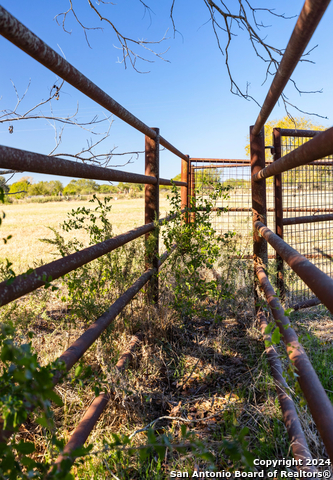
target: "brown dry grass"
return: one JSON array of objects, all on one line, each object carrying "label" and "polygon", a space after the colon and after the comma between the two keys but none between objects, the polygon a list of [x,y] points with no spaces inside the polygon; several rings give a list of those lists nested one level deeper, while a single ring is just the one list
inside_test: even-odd
[{"label": "brown dry grass", "polygon": [[[4,245],[1,239],[0,250],[0,259],[6,258],[13,263],[13,267],[16,273],[20,273],[34,266],[34,262],[40,262],[41,258],[45,263],[54,260],[52,253],[55,249],[50,245],[40,242],[40,238],[53,238],[53,234],[47,227],[59,228],[59,224],[65,220],[68,212],[79,207],[92,207],[88,200],[86,201],[54,202],[44,203],[30,203],[26,202],[2,205],[1,209],[6,216],[1,227],[1,235],[5,238],[10,234],[13,238]],[[112,209],[110,217],[115,235],[121,233],[144,224],[144,198],[111,200]],[[169,206],[166,196],[161,196],[160,203],[160,213],[161,217],[165,216]],[[75,231],[70,234],[64,234],[65,239],[76,237],[80,240],[85,241],[86,237],[84,232]]]},{"label": "brown dry grass", "polygon": [[[71,372],[66,381],[55,388],[65,403],[63,407],[55,409],[57,436],[67,441],[94,397],[94,386],[100,382],[113,392],[113,396],[89,438],[95,450],[100,450],[105,440],[112,441],[112,433],[132,434],[160,416],[180,417],[188,421],[189,428],[217,457],[216,466],[218,470],[234,469],[235,465],[224,455],[219,454],[219,446],[222,439],[231,439],[232,427],[238,432],[245,426],[250,430],[247,436],[250,450],[257,450],[257,457],[263,459],[291,458],[290,448],[263,348],[261,337],[256,325],[251,284],[252,274],[247,271],[247,263],[228,259],[227,252],[221,259],[220,276],[228,279],[236,298],[216,303],[206,300],[199,306],[205,314],[183,317],[170,308],[172,293],[165,284],[161,284],[161,303],[159,308],[148,307],[141,292],[115,321],[112,328],[88,350],[82,363],[92,368],[92,375],[80,383]],[[4,308],[2,315],[15,321],[18,336],[23,341],[28,330],[34,331],[34,345],[42,365],[54,360],[84,331],[84,322],[78,318],[74,323],[70,321],[66,307],[55,293],[40,289],[17,303],[15,308],[9,306]],[[96,479],[113,478],[112,474],[123,479],[169,478],[171,469],[186,471],[195,467],[194,459],[187,455],[171,454],[169,450],[161,467],[152,455],[150,468],[134,457],[122,466],[111,453],[95,455],[73,469],[77,479]],[[75,208],[74,203],[66,204],[30,204],[24,217],[28,230],[19,237],[22,205],[5,206],[7,216],[5,225],[12,218],[10,233],[17,232],[17,243],[9,242],[8,247],[16,245],[16,261],[20,260],[22,266],[25,260],[38,253],[40,245],[32,242],[28,254],[21,243],[40,232],[45,237],[46,227],[36,226],[37,218],[43,218],[45,223],[54,226],[63,220],[68,209]],[[332,317],[315,308],[312,315],[296,316],[295,321],[300,332],[306,331],[322,342],[325,349],[330,338],[327,332],[333,331]],[[117,233],[141,224],[138,220],[143,211],[143,200],[123,200],[115,205],[112,214]],[[144,339],[125,375],[119,376],[114,367],[120,354],[126,347],[132,334],[141,331]],[[326,453],[307,409],[298,405],[301,420],[314,458],[322,458]],[[46,455],[45,431],[31,420],[19,431],[22,438],[36,442],[40,457]],[[177,442],[180,436],[181,421],[164,419],[156,425],[157,433],[170,433]],[[137,445],[145,441],[145,433],[139,433],[134,437]],[[206,469],[207,463],[199,460],[197,466],[201,472]],[[84,204],[76,201],[76,206]]]},{"label": "brown dry grass", "polygon": [[[162,302],[158,309],[146,306],[143,294],[139,294],[115,321],[112,329],[91,347],[84,358],[83,365],[92,367],[92,375],[81,384],[70,374],[68,380],[55,388],[64,401],[64,407],[55,409],[57,436],[67,441],[94,397],[94,386],[101,381],[113,392],[113,396],[90,436],[89,441],[97,451],[103,449],[103,441],[112,441],[112,433],[130,435],[160,416],[183,417],[197,439],[203,441],[217,457],[216,468],[220,470],[234,469],[235,465],[225,456],[218,453],[222,439],[231,439],[231,431],[234,426],[238,434],[243,426],[250,428],[247,437],[250,450],[258,449],[257,458],[291,458],[289,443],[276,398],[275,389],[263,351],[261,336],[256,326],[251,289],[246,287],[246,271],[242,280],[236,260],[234,272],[239,287],[234,300],[219,303],[203,302],[202,307],[206,313],[204,317],[181,318],[169,306],[172,294],[162,287]],[[35,331],[34,344],[43,365],[55,359],[84,331],[78,318],[76,325],[66,322],[66,311],[54,293],[45,293],[40,291],[25,299],[15,313],[19,335],[24,335],[28,329]],[[194,459],[188,456],[168,453],[162,466],[153,458],[150,468],[133,457],[123,469],[111,452],[90,457],[81,465],[75,466],[73,470],[77,479],[90,479],[113,478],[109,472],[122,479],[167,479],[171,470],[190,471],[195,467]],[[131,335],[139,330],[143,335],[143,341],[126,373],[120,377],[114,366],[121,352],[125,350]],[[301,419],[314,459],[325,456],[324,448],[306,407],[298,407]],[[45,455],[44,433],[41,427],[31,422],[21,429],[21,437],[37,443],[39,455]],[[323,340],[320,319],[325,322],[326,331],[333,328],[333,322],[329,315],[323,315],[317,308],[316,322],[304,321],[304,313],[299,329],[305,328]],[[156,433],[173,435],[174,441],[179,441],[181,421],[175,420],[161,420],[156,425]],[[134,440],[138,446],[146,441],[145,433],[138,433]],[[200,472],[208,468],[205,461],[197,461],[196,465]]]}]

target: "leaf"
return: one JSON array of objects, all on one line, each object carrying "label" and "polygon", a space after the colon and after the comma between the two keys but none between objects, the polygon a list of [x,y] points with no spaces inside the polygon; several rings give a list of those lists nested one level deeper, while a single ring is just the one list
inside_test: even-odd
[{"label": "leaf", "polygon": [[274,327],[274,322],[270,322],[266,327],[264,333],[266,334],[270,334]]},{"label": "leaf", "polygon": [[48,393],[48,398],[52,401],[57,405],[59,406],[63,406],[63,403],[61,398],[52,390],[51,389]]},{"label": "leaf", "polygon": [[35,447],[34,443],[21,441],[16,445],[15,444],[15,448],[19,453],[28,454],[29,454],[35,451]]},{"label": "leaf", "polygon": [[162,460],[163,460],[165,456],[166,447],[164,446],[156,446],[154,447],[161,461]]},{"label": "leaf", "polygon": [[203,460],[207,460],[209,462],[213,463],[215,462],[215,458],[213,454],[209,452],[204,452],[200,454],[199,453],[199,457],[203,459]]},{"label": "leaf", "polygon": [[48,428],[48,423],[46,418],[44,417],[40,417],[36,419],[36,423],[37,423],[43,427]]},{"label": "leaf", "polygon": [[75,370],[75,378],[77,378],[81,373],[83,369],[82,365],[78,365]]},{"label": "leaf", "polygon": [[278,327],[276,327],[272,335],[271,340],[273,344],[278,344],[280,342],[281,336],[280,332]]}]

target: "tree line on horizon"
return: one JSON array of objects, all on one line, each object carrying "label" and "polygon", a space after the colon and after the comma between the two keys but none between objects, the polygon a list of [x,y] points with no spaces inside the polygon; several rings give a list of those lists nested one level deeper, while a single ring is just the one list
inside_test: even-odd
[{"label": "tree line on horizon", "polygon": [[4,177],[0,177],[0,183],[3,187],[5,193],[13,196],[18,199],[35,196],[56,196],[60,195],[67,196],[84,195],[96,193],[109,194],[127,193],[131,190],[132,191],[139,192],[143,191],[144,186],[141,184],[124,183],[120,182],[116,185],[104,184],[100,185],[95,180],[85,179],[71,180],[68,185],[64,187],[61,181],[57,180],[45,181],[41,181],[34,183],[32,177],[23,177],[16,182],[10,185],[6,185]]},{"label": "tree line on horizon", "polygon": [[[105,184],[100,185],[95,180],[85,179],[71,180],[68,185],[64,187],[61,181],[57,180],[34,182],[32,177],[26,176],[11,184],[7,185],[4,177],[0,176],[0,184],[3,189],[5,194],[12,196],[17,199],[21,199],[26,197],[43,196],[60,196],[58,195],[68,196],[87,195],[96,193],[105,194],[126,194],[130,192],[139,193],[144,191],[144,184],[124,183],[120,181],[117,185]],[[206,183],[206,179],[218,181],[220,176],[218,171],[214,169],[208,170],[207,176],[204,168],[197,177],[197,188],[202,183]],[[234,187],[239,186],[246,186],[249,182],[248,180],[231,178],[224,181],[223,184],[229,184]],[[182,174],[179,174],[172,179],[179,182]],[[169,190],[172,187],[163,186],[163,189]]]}]

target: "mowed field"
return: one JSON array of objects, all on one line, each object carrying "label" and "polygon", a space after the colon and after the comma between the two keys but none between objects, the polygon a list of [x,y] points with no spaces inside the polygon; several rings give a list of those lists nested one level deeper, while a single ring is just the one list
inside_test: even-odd
[{"label": "mowed field", "polygon": [[[93,203],[87,201],[79,201],[39,203],[26,203],[2,205],[0,208],[6,215],[2,223],[0,233],[0,260],[7,259],[12,262],[16,273],[21,273],[34,266],[34,262],[38,263],[42,260],[48,263],[56,258],[52,253],[56,248],[39,240],[45,238],[54,238],[54,234],[48,227],[56,228],[66,239],[75,237],[84,242],[88,240],[85,233],[77,230],[71,233],[61,232],[59,226],[67,217],[67,213],[79,207],[95,208]],[[144,198],[130,199],[111,200],[112,209],[109,216],[115,234],[122,233],[144,224]],[[160,197],[160,216],[164,217],[170,206],[165,195]],[[13,235],[6,245],[1,240],[9,235]]]}]

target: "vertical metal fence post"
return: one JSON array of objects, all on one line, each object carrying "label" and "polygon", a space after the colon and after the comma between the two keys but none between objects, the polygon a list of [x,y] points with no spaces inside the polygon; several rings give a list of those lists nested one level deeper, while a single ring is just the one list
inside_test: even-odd
[{"label": "vertical metal fence post", "polygon": [[[145,184],[145,225],[159,219],[159,129],[157,128],[152,129],[157,133],[157,137],[154,140],[145,135],[145,175],[149,176],[153,176],[157,178],[157,182],[155,185]],[[157,226],[154,231],[145,235],[145,247],[146,251],[145,256],[145,268],[148,269],[153,267],[158,269],[159,237],[159,231]],[[147,287],[147,292],[148,300],[156,304],[158,303],[158,277],[156,273],[151,279]]]},{"label": "vertical metal fence post", "polygon": [[[253,222],[259,220],[267,226],[266,190],[266,181],[265,179],[255,182],[252,179],[253,175],[265,167],[265,142],[264,127],[256,137],[252,133],[253,125],[250,128],[250,142],[251,164],[251,184],[252,202]],[[267,250],[267,242],[263,237],[259,236],[259,232],[253,227],[253,248],[254,270],[258,264],[267,266],[268,259]],[[259,303],[255,289],[255,304]],[[256,283],[256,275],[254,272],[255,278]]]},{"label": "vertical metal fence post", "polygon": [[[187,182],[188,186],[187,191],[187,202],[186,204],[188,210],[190,208],[190,204],[191,186],[191,181],[190,168],[191,162],[190,157],[191,156],[187,155],[188,159],[187,174]],[[187,220],[186,218],[187,223],[190,221],[189,216],[189,214],[187,214]]]},{"label": "vertical metal fence post", "polygon": [[[279,237],[283,239],[283,215],[282,192],[282,174],[274,175],[274,181],[275,223],[276,233]],[[277,286],[280,292],[280,297],[283,302],[285,299],[284,271],[283,260],[280,255],[276,252],[277,280]],[[280,128],[274,128],[273,131],[274,159],[274,161],[278,160],[281,156],[281,135]]]},{"label": "vertical metal fence post", "polygon": [[[196,194],[195,190],[196,186],[195,181],[195,170],[191,162],[190,167],[190,181],[191,185],[190,202],[190,206],[191,208],[196,206]],[[192,213],[191,214],[191,220],[190,220],[193,224],[195,221],[195,212],[194,212]]]},{"label": "vertical metal fence post", "polygon": [[[188,197],[189,185],[188,180],[189,164],[183,159],[181,159],[181,181],[187,183],[187,187],[183,186],[181,188],[181,210],[185,209],[188,205]],[[183,220],[184,220],[186,224],[188,220],[188,214],[186,211],[183,215]]]}]

